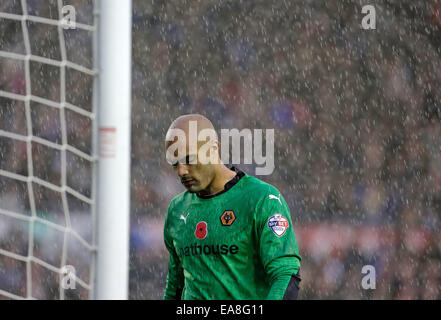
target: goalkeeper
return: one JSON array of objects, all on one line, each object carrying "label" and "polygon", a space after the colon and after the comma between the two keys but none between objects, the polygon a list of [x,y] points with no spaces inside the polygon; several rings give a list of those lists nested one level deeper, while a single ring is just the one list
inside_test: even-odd
[{"label": "goalkeeper", "polygon": [[[197,124],[197,134],[206,129],[216,132],[208,119],[198,114],[180,116],[171,125],[167,133],[165,145],[167,152],[167,161],[171,163],[181,182],[187,190],[174,198],[169,205],[164,228],[164,241],[169,253],[168,271],[164,299],[183,299],[187,300],[208,299],[251,299],[255,300],[272,299],[297,299],[300,279],[300,257],[288,206],[279,191],[274,187],[233,167],[229,169],[220,161],[218,141],[213,139],[206,149],[209,157],[219,160],[209,163],[202,161],[198,152],[202,146],[201,140],[196,142],[197,150],[191,148],[191,136],[190,123]],[[174,134],[179,131],[185,134],[184,139],[180,139]],[[185,150],[185,157],[180,157],[176,150]]]}]

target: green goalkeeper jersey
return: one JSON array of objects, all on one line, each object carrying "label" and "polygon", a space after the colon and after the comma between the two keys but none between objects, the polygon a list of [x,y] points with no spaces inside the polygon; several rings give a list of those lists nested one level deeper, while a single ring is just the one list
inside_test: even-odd
[{"label": "green goalkeeper jersey", "polygon": [[233,168],[238,173],[234,179],[227,183],[223,191],[212,196],[204,197],[185,191],[173,199],[169,206],[164,228],[164,241],[169,253],[168,273],[164,299],[182,299],[186,300],[205,299],[282,299],[291,277],[297,273],[300,267],[300,257],[288,206],[279,191],[273,186]]}]

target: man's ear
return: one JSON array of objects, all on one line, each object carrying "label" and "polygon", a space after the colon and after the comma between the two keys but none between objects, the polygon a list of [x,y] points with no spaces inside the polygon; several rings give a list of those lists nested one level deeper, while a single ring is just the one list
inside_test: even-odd
[{"label": "man's ear", "polygon": [[216,140],[216,141],[213,142],[213,146],[212,146],[215,151],[219,152],[220,148],[220,142]]},{"label": "man's ear", "polygon": [[216,141],[213,142],[211,147],[210,150],[210,156],[212,161],[217,161],[217,163],[219,163],[221,162],[220,157],[220,142],[216,140]]}]

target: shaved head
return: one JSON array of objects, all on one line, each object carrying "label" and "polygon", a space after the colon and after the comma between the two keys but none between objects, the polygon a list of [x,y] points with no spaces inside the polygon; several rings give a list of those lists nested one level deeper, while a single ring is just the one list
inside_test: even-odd
[{"label": "shaved head", "polygon": [[174,120],[171,125],[170,128],[179,128],[185,131],[188,126],[190,121],[196,121],[198,125],[198,129],[210,129],[215,130],[213,125],[211,121],[209,119],[202,115],[198,114],[189,114],[187,115],[183,115]]},{"label": "shaved head", "polygon": [[[181,116],[174,120],[167,131],[165,145],[166,149],[168,152],[166,156],[169,163],[176,162],[189,155],[199,155],[200,160],[205,164],[209,161],[218,163],[219,158],[214,153],[210,159],[206,157],[210,147],[218,145],[218,137],[213,125],[209,119],[199,114],[190,114]],[[195,159],[193,159],[195,165]]]},{"label": "shaved head", "polygon": [[215,129],[212,123],[209,119],[202,115],[198,114],[190,114],[184,115],[179,117],[173,121],[169,128],[167,134],[166,139],[167,141],[167,136],[171,133],[171,129],[178,129],[183,130],[187,137],[189,137],[190,129],[190,123],[193,123],[197,125],[197,135],[199,135],[202,130],[211,130],[216,136],[217,141],[217,134]]},{"label": "shaved head", "polygon": [[182,184],[191,192],[199,192],[205,189],[212,183],[221,164],[219,152],[219,146],[218,137],[214,127],[210,120],[199,114],[187,114],[179,117],[172,122],[167,132],[165,141],[166,155],[167,162],[170,163],[177,172]]}]

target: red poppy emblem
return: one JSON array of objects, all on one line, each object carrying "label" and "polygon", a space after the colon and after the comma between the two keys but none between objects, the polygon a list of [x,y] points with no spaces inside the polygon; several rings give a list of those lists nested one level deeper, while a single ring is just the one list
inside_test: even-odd
[{"label": "red poppy emblem", "polygon": [[201,221],[196,225],[195,236],[199,239],[204,239],[206,237],[207,233],[207,223],[203,221]]}]

